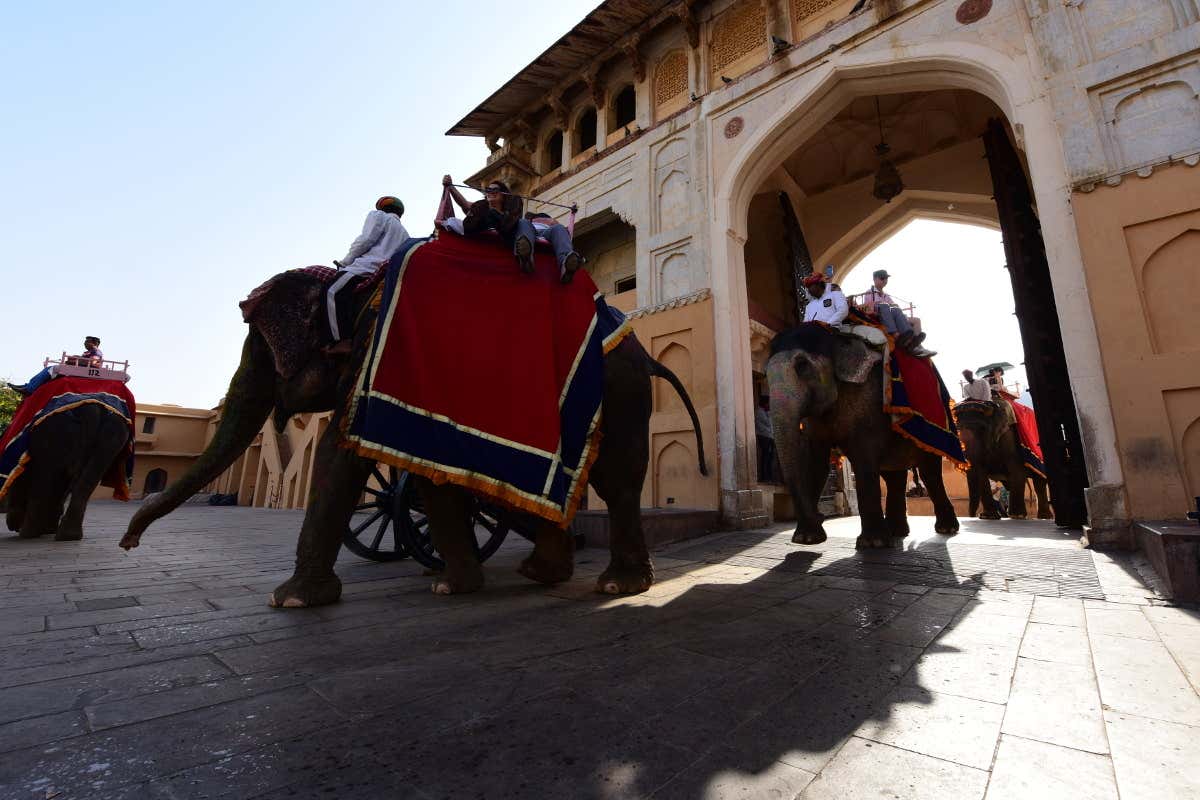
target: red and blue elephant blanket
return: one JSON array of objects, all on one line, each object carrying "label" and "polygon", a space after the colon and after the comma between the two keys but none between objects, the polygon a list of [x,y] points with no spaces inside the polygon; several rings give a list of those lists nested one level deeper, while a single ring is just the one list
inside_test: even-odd
[{"label": "red and blue elephant blanket", "polygon": [[345,435],[359,454],[443,482],[456,484],[514,509],[527,512],[567,527],[587,486],[587,474],[597,454],[604,381],[604,355],[631,331],[622,313],[608,307],[589,275],[581,269],[570,284],[561,284],[555,257],[538,245],[535,274],[521,274],[510,249],[496,237],[465,238],[444,231],[435,238],[409,240],[391,260],[386,278],[376,296],[378,312],[370,348],[360,369]]},{"label": "red and blue elephant blanket", "polygon": [[0,499],[7,495],[18,477],[28,468],[31,460],[28,450],[31,433],[54,416],[86,404],[94,404],[123,419],[131,430],[126,451],[109,466],[100,485],[113,488],[113,498],[123,501],[130,500],[130,485],[133,477],[135,399],[123,382],[63,376],[46,382],[19,405],[9,426],[0,438]]}]

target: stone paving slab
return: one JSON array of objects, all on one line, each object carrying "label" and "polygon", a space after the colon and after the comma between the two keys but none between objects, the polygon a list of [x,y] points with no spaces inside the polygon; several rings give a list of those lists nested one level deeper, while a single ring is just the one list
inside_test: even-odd
[{"label": "stone paving slab", "polygon": [[370,563],[342,553],[343,602],[319,609],[278,611],[265,607],[266,593],[290,574],[300,512],[190,506],[151,529],[140,548],[127,555],[115,547],[133,507],[96,502],[79,544],[0,538],[0,798],[17,800],[183,798],[713,798],[974,798],[1091,797],[1200,797],[1200,611],[1168,605],[1141,577],[1136,559],[1078,549],[1073,537],[1045,522],[966,522],[958,539],[936,536],[930,519],[916,518],[903,550],[855,552],[855,519],[829,521],[829,542],[812,548],[792,545],[787,527],[704,536],[657,552],[657,585],[641,596],[609,599],[590,590],[608,554],[582,550],[573,581],[551,588],[531,585],[514,573],[529,544],[512,540],[486,565],[487,589],[469,597],[433,597],[425,572],[412,562]]}]

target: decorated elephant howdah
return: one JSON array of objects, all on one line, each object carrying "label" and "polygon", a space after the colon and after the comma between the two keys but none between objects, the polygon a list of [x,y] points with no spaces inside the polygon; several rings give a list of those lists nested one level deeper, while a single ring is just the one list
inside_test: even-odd
[{"label": "decorated elephant howdah", "polygon": [[[237,460],[271,413],[280,429],[294,413],[334,409],[334,417],[317,448],[312,486],[299,539],[295,574],[271,593],[272,606],[303,607],[338,601],[342,585],[333,570],[343,536],[375,461],[344,445],[349,402],[358,388],[359,369],[372,346],[376,315],[367,292],[355,298],[353,352],[343,355],[323,349],[324,284],[318,276],[293,271],[274,278],[264,292],[257,292],[240,364],[227,393],[222,420],[210,444],[190,470],[134,516],[120,545],[135,548],[150,523],[171,511]],[[663,377],[679,392],[695,426],[701,472],[705,471],[699,421],[687,393],[675,375],[652,358],[631,334],[602,356],[600,440],[587,480],[605,502],[610,516],[611,561],[595,587],[605,593],[642,592],[652,584],[653,570],[641,527],[640,496],[649,458],[649,420],[652,408],[651,377]],[[470,495],[461,486],[418,478],[424,509],[430,521],[434,543],[447,567],[432,583],[436,593],[468,592],[484,583],[472,529]],[[450,295],[430,294],[428,303],[444,308],[442,332],[451,335],[462,292],[488,290],[489,284],[511,278],[527,281],[531,291],[595,293],[594,283],[583,272],[568,286],[560,284],[553,256],[537,253],[538,274],[530,277],[512,270],[511,253],[499,243],[481,244],[505,271],[481,272],[477,280],[455,284]],[[567,579],[573,572],[572,540],[551,520],[540,520],[533,551],[519,570],[533,580],[549,584]],[[394,291],[401,259],[394,258],[383,292]],[[527,347],[546,347],[554,343],[544,339],[525,342]],[[413,328],[410,336],[432,336],[438,332]],[[489,386],[479,384],[472,391],[486,398]],[[405,282],[420,283],[420,274],[405,275]],[[505,318],[496,310],[496,325]]]},{"label": "decorated elephant howdah", "polygon": [[[849,459],[856,480],[862,527],[856,546],[863,548],[887,547],[908,534],[905,501],[906,471],[916,465],[935,507],[937,532],[953,536],[960,527],[942,481],[940,448],[944,440],[930,436],[930,442],[919,441],[924,425],[941,432],[940,424],[954,429],[947,408],[939,421],[934,407],[903,395],[906,369],[913,396],[948,398],[934,367],[928,359],[912,359],[901,368],[902,354],[892,353],[885,373],[884,351],[852,335],[840,333],[818,323],[807,323],[779,335],[773,340],[767,368],[773,434],[784,480],[795,503],[797,522],[793,542],[812,545],[826,540],[817,503],[828,474],[831,452],[835,447]],[[879,483],[881,476],[887,485],[887,508],[884,514]]]},{"label": "decorated elephant howdah", "polygon": [[59,540],[81,540],[83,519],[90,496],[99,484],[112,487],[114,499],[128,500],[132,463],[133,422],[136,402],[123,382],[59,376],[41,386],[20,405],[9,427],[0,439],[0,499],[7,503],[7,527],[24,538],[52,534]]}]

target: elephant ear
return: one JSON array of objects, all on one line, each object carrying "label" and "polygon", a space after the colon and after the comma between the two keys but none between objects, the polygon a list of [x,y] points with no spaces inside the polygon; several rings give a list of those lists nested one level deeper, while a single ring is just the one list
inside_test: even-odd
[{"label": "elephant ear", "polygon": [[284,379],[292,378],[312,357],[320,345],[324,316],[322,312],[323,285],[317,278],[299,271],[278,274],[253,293],[249,299],[241,304],[245,321],[255,327],[264,338],[272,354],[277,374]]},{"label": "elephant ear", "polygon": [[882,354],[878,349],[855,337],[839,336],[834,347],[833,362],[836,379],[842,382],[860,384],[865,383],[873,368],[882,361]]}]

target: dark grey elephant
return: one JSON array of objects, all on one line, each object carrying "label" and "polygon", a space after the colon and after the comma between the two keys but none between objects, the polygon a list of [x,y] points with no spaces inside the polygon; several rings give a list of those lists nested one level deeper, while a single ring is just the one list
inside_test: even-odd
[{"label": "dark grey elephant", "polygon": [[[908,534],[905,499],[906,471],[916,465],[935,508],[937,533],[948,535],[958,533],[959,525],[942,480],[940,457],[922,450],[892,430],[890,417],[883,410],[883,379],[882,352],[858,338],[833,332],[815,323],[802,325],[774,338],[767,368],[773,430],[779,461],[796,509],[797,521],[793,542],[804,544],[820,543],[827,539],[816,504],[829,472],[831,450],[836,447],[849,459],[856,481],[862,528],[856,544],[860,548],[887,547]],[[879,483],[881,476],[887,485],[887,508],[884,514]]]},{"label": "dark grey elephant", "polygon": [[990,480],[998,480],[1008,489],[1010,497],[1008,515],[1014,519],[1025,519],[1028,515],[1025,499],[1026,480],[1032,481],[1036,502],[1036,518],[1041,519],[1054,519],[1047,495],[1047,481],[1043,476],[1027,468],[1020,452],[1017,434],[1001,406],[991,401],[969,401],[958,404],[955,411],[960,437],[970,465],[968,473],[969,514],[974,516],[982,503],[983,510],[979,519],[1001,519],[1001,512],[991,492]]},{"label": "dark grey elephant", "polygon": [[97,403],[86,403],[44,418],[31,432],[28,448],[29,464],[25,471],[16,478],[7,496],[7,527],[25,539],[53,533],[57,540],[81,540],[83,535],[83,520],[89,498],[114,463],[126,453],[130,435],[129,423]]},{"label": "dark grey elephant", "polygon": [[[342,423],[358,366],[365,353],[372,320],[365,296],[359,296],[352,353],[341,355],[321,350],[324,321],[323,284],[301,272],[281,274],[248,315],[249,328],[240,365],[228,388],[222,420],[207,449],[187,472],[135,515],[120,545],[127,549],[137,546],[144,531],[155,520],[172,511],[236,460],[272,413],[279,430],[294,413],[335,409],[334,417],[318,446],[312,485],[299,538],[294,576],[273,591],[270,605],[303,608],[338,601],[342,586],[333,569],[343,537],[373,464],[342,445]],[[588,480],[609,508],[611,561],[597,581],[597,591],[614,594],[646,591],[653,582],[653,569],[641,526],[640,497],[649,457],[649,421],[652,409],[651,377],[666,378],[681,395],[697,433],[700,471],[707,475],[698,419],[687,393],[674,374],[653,359],[632,334],[606,355],[601,443]],[[448,566],[432,585],[436,593],[470,592],[482,587],[483,579],[469,519],[469,495],[457,487],[418,480],[435,545]],[[534,551],[521,565],[521,574],[545,584],[569,579],[574,568],[571,538],[547,522],[537,532]]]}]

